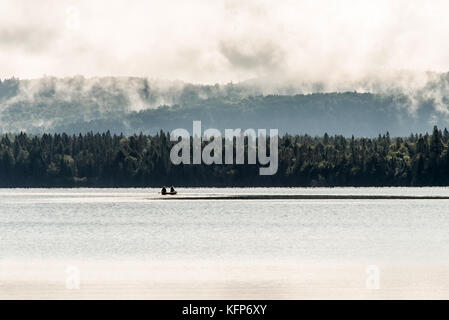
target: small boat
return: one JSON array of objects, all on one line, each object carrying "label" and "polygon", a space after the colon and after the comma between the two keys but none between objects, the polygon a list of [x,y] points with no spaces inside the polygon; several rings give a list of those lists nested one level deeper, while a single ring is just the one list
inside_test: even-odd
[{"label": "small boat", "polygon": [[177,191],[172,187],[168,189],[169,188],[163,187],[161,190],[161,194],[164,195],[176,195],[177,193]]},{"label": "small boat", "polygon": [[168,191],[164,192],[162,190],[161,194],[164,195],[176,195],[177,193],[177,191],[173,191],[173,192]]}]

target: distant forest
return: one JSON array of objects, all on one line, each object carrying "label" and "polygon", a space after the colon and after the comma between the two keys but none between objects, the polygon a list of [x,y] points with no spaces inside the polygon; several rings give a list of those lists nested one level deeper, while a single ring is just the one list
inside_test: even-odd
[{"label": "distant forest", "polygon": [[174,143],[169,141],[169,135],[162,131],[154,135],[115,135],[110,133],[77,135],[57,134],[29,135],[22,133],[15,135],[1,135],[0,140],[0,187],[159,187],[163,185],[186,186],[420,186],[449,185],[449,133],[445,128],[442,132],[436,126],[431,134],[413,134],[408,137],[393,138],[387,133],[374,138],[346,138],[340,135],[315,137],[308,135],[285,135],[279,138],[279,168],[277,174],[270,176],[259,176],[259,165],[173,165],[170,161],[170,150]]},{"label": "distant forest", "polygon": [[[392,88],[388,90],[375,90],[371,93],[345,92],[322,92],[319,86],[308,88],[282,88],[266,91],[259,86],[249,83],[202,85],[173,82],[165,83],[144,78],[86,78],[82,77],[64,78],[49,77],[31,80],[7,79],[0,82],[0,134],[26,132],[31,134],[58,133],[72,134],[109,131],[113,134],[131,135],[141,133],[155,136],[160,130],[169,131],[178,128],[191,128],[192,120],[201,120],[205,128],[216,128],[222,131],[227,128],[252,128],[279,129],[279,133],[321,135],[326,132],[331,135],[375,137],[380,133],[389,131],[392,136],[406,136],[413,132],[431,131],[433,126],[449,127],[449,73],[440,75],[418,90],[411,92]],[[304,92],[316,92],[312,94],[300,94]]]}]

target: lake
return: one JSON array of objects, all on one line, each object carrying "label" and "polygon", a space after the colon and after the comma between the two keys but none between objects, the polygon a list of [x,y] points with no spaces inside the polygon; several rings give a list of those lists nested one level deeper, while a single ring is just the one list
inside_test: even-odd
[{"label": "lake", "polygon": [[[433,298],[449,298],[449,218],[449,200],[187,200],[178,199],[167,201],[158,199],[158,189],[0,189],[0,298],[44,298],[49,297],[92,298],[201,298],[208,297],[227,298],[331,298],[350,297],[386,298],[419,297],[422,292]],[[178,196],[254,194],[266,195],[287,194],[386,195],[449,196],[449,188],[196,188],[178,190]],[[76,290],[66,289],[67,267],[74,267],[80,275],[80,286]],[[381,276],[379,288],[367,289],[367,280],[373,266]]]}]

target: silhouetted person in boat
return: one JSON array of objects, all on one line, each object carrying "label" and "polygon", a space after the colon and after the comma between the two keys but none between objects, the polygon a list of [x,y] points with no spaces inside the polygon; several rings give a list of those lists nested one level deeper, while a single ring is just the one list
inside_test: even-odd
[{"label": "silhouetted person in boat", "polygon": [[161,190],[161,194],[166,194],[167,192],[166,188],[164,186]]},{"label": "silhouetted person in boat", "polygon": [[173,186],[171,186],[170,191],[172,194],[173,192],[174,194],[175,190]]}]

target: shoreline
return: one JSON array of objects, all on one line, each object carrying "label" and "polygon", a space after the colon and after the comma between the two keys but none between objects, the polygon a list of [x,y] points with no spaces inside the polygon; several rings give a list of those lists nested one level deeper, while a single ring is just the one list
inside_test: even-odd
[{"label": "shoreline", "polygon": [[186,194],[185,196],[175,195],[160,195],[159,197],[147,198],[145,200],[340,200],[338,199],[345,200],[449,200],[449,196],[424,196],[402,195],[337,195],[339,194],[331,195],[306,194],[296,195],[287,194],[285,195],[252,195],[248,194],[236,195],[192,195]]}]

